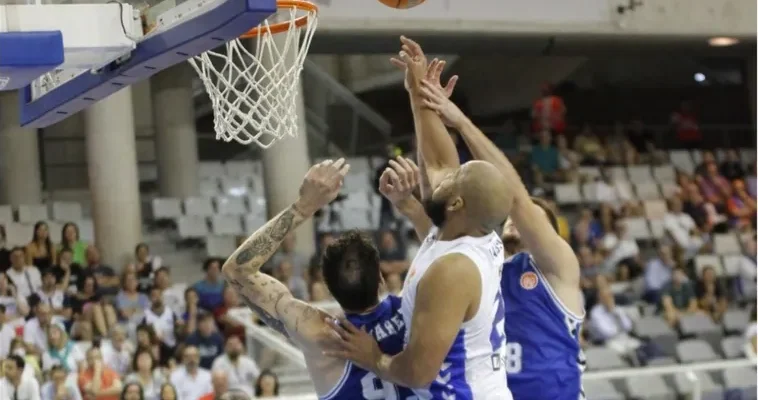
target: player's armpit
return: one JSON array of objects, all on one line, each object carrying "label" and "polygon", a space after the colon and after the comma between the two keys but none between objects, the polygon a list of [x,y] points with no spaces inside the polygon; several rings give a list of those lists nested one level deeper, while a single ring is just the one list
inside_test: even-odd
[{"label": "player's armpit", "polygon": [[381,363],[378,375],[383,379],[408,387],[419,388],[428,386],[438,375],[443,362],[463,324],[478,309],[482,286],[481,277],[472,261],[461,254],[449,254],[435,261],[420,281],[417,289],[411,325],[411,332],[407,346],[401,353],[391,358],[385,357],[386,362]]}]

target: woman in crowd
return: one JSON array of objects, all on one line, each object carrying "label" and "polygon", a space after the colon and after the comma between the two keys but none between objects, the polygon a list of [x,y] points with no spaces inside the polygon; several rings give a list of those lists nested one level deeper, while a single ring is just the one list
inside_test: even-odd
[{"label": "woman in crowd", "polygon": [[164,383],[160,390],[160,400],[178,400],[178,396],[175,388],[173,385],[169,383]]},{"label": "woman in crowd", "polygon": [[152,283],[153,272],[162,266],[162,261],[160,257],[151,255],[149,247],[146,243],[139,243],[135,249],[135,266],[137,277],[139,281],[139,290],[144,293],[148,290]]},{"label": "woman in crowd", "polygon": [[86,252],[88,245],[86,242],[80,240],[80,235],[78,226],[74,223],[69,222],[69,223],[64,224],[61,234],[61,243],[59,247],[62,249],[69,249],[73,255],[73,263],[80,265],[86,265]]},{"label": "woman in crowd", "polygon": [[262,398],[277,397],[279,394],[279,383],[278,378],[272,371],[268,370],[264,370],[258,378],[256,382],[255,389],[255,398]]},{"label": "woman in crowd", "polygon": [[141,317],[141,311],[149,307],[150,303],[148,298],[145,294],[138,291],[138,279],[136,273],[125,271],[122,275],[121,281],[122,285],[121,290],[116,297],[115,303],[120,321],[135,321]]},{"label": "woman in crowd", "polygon": [[143,388],[139,383],[133,382],[131,383],[126,383],[123,388],[120,398],[120,400],[144,400],[146,399]]},{"label": "woman in crowd", "polygon": [[64,325],[58,322],[52,322],[47,331],[48,349],[42,356],[42,365],[44,370],[49,371],[54,365],[59,365],[69,374],[75,374],[84,367],[85,359],[84,355],[69,337],[65,329]]},{"label": "woman in crowd", "polygon": [[127,376],[125,381],[128,383],[138,383],[144,390],[144,400],[160,400],[162,389],[165,379],[158,366],[153,355],[150,350],[146,348],[142,348],[136,352],[133,359],[132,366],[132,373]]},{"label": "woman in crowd", "polygon": [[168,366],[168,353],[164,359],[164,352],[160,340],[157,336],[152,326],[145,324],[140,324],[136,330],[136,339],[138,352],[142,350],[147,350],[151,353],[154,362],[161,366]]},{"label": "woman in crowd", "polygon": [[91,322],[99,335],[104,336],[108,334],[108,325],[106,321],[105,310],[106,307],[112,311],[112,306],[108,304],[104,305],[100,303],[100,296],[97,290],[97,284],[94,276],[90,275],[85,277],[79,286],[79,291],[70,300],[72,310],[74,314],[78,314],[84,319]]},{"label": "woman in crowd", "polygon": [[701,272],[701,276],[696,285],[696,293],[698,300],[698,304],[703,311],[714,319],[714,321],[718,322],[727,308],[727,299],[725,290],[721,283],[717,278],[713,267],[707,266]]},{"label": "woman in crowd", "polygon": [[29,314],[30,310],[27,300],[23,296],[17,295],[16,288],[9,280],[7,276],[4,272],[0,272],[0,305],[5,306],[5,312],[6,320],[11,320],[17,317],[25,317]]},{"label": "woman in crowd", "polygon": [[27,243],[25,252],[27,265],[34,265],[41,271],[48,269],[57,263],[56,251],[49,236],[49,231],[48,226],[44,221],[39,221],[35,224],[31,242]]}]

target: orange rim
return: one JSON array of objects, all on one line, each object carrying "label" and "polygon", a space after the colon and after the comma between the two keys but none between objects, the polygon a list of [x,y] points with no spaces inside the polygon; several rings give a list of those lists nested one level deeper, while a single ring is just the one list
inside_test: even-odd
[{"label": "orange rim", "polygon": [[265,33],[276,34],[286,32],[293,23],[297,29],[306,25],[310,16],[318,12],[318,7],[314,4],[308,1],[300,0],[277,0],[277,11],[284,9],[299,9],[307,12],[306,14],[293,20],[280,22],[271,24],[266,28],[260,25],[248,31],[239,37],[242,39],[247,39],[255,37],[265,32]]}]

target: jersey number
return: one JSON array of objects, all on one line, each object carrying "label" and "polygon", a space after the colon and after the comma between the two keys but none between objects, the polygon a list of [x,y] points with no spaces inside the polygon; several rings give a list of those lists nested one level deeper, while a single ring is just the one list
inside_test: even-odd
[{"label": "jersey number", "polygon": [[374,373],[367,373],[361,380],[363,400],[397,400],[397,392],[395,386],[388,382],[380,380]]},{"label": "jersey number", "polygon": [[519,343],[513,342],[506,342],[506,374],[516,374],[522,371],[522,347]]}]

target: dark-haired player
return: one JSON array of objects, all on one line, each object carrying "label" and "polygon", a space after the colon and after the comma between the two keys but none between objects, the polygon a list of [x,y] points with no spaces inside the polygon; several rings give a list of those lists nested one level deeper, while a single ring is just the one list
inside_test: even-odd
[{"label": "dark-haired player", "polygon": [[[270,327],[291,339],[304,353],[308,370],[320,399],[402,400],[412,397],[411,391],[381,381],[373,374],[343,360],[322,355],[337,339],[326,321],[328,314],[302,301],[295,299],[285,285],[274,278],[260,271],[260,267],[269,260],[289,233],[337,196],[349,166],[341,159],[334,162],[328,160],[314,166],[308,172],[301,186],[299,199],[259,229],[232,254],[223,266],[223,274],[249,307]],[[323,276],[333,296],[343,309],[348,320],[355,325],[362,327],[374,337],[384,352],[395,354],[402,350],[405,326],[399,312],[401,299],[391,296],[379,301],[381,279],[378,252],[368,237],[356,232],[349,232],[327,247],[322,257]]]},{"label": "dark-haired player", "polygon": [[494,164],[507,181],[514,198],[509,217],[503,227],[502,239],[509,256],[503,265],[501,281],[502,294],[505,302],[506,328],[506,368],[509,387],[515,399],[575,400],[584,397],[580,383],[585,361],[578,342],[581,324],[585,315],[583,299],[579,285],[580,274],[578,261],[570,245],[559,236],[554,215],[544,201],[531,197],[515,169],[502,152],[448,99],[449,95],[436,79],[424,81],[425,105],[436,112],[450,125],[458,131],[474,157]]}]

